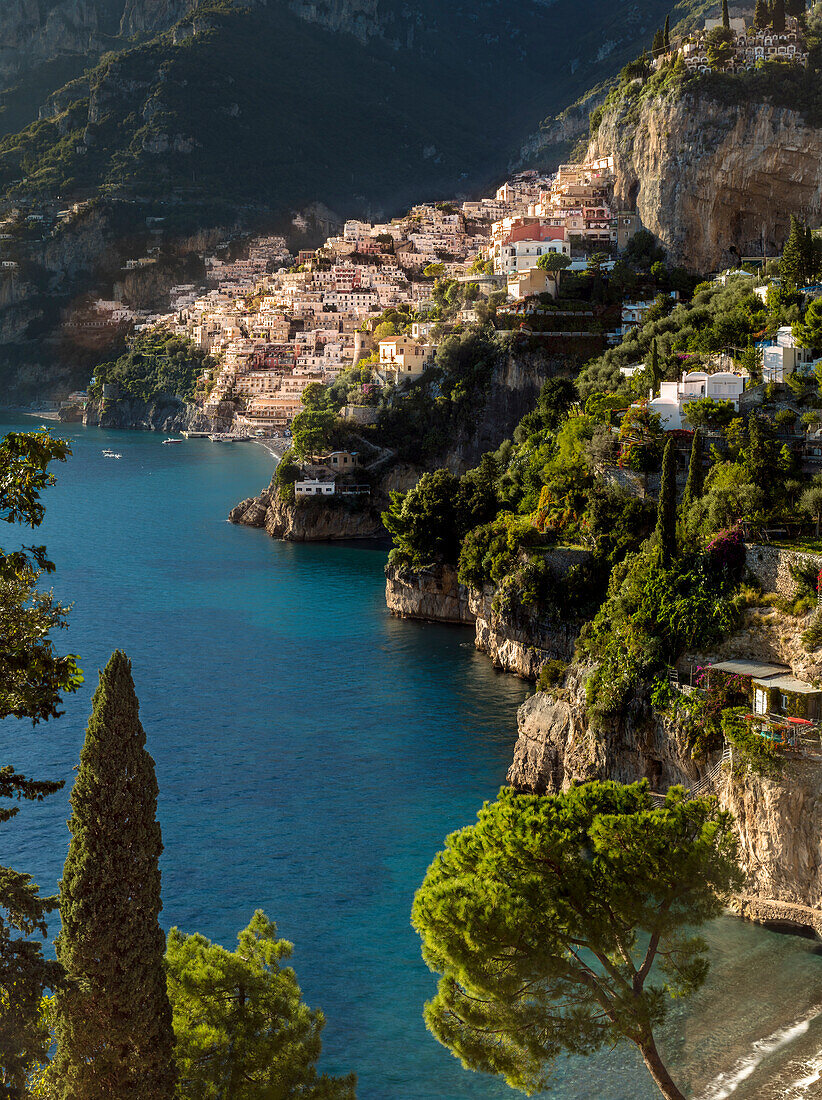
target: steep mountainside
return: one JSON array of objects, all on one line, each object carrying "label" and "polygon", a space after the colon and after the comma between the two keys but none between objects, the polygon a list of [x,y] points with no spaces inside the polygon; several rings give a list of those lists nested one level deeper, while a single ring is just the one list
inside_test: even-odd
[{"label": "steep mountainside", "polygon": [[804,115],[786,107],[747,101],[729,105],[705,94],[687,93],[681,96],[656,96],[638,103],[629,97],[605,112],[587,151],[589,156],[613,155],[619,202],[636,207],[644,225],[659,237],[676,261],[704,272],[735,262],[732,245],[740,255],[761,255],[764,232],[766,253],[778,254],[787,235],[791,213],[817,224],[822,214],[822,129],[809,123]]},{"label": "steep mountainside", "polygon": [[[352,211],[370,203],[396,208],[425,191],[452,192],[495,177],[548,110],[560,108],[593,81],[609,75],[638,48],[666,6],[661,0],[643,0],[604,7],[597,0],[507,3],[497,0],[442,5],[431,0],[339,0],[327,5],[297,0],[254,0],[245,8],[228,0],[205,0],[159,37],[106,56],[88,74],[64,85],[41,111],[42,120],[6,140],[0,150],[0,185],[17,193],[90,193],[102,189],[141,194],[174,188],[190,200],[219,188],[226,200],[276,204],[322,200]],[[31,61],[55,53],[99,51],[107,36],[144,35],[163,28],[188,7],[183,0],[57,0],[49,6],[18,0],[18,17],[4,16],[15,53],[6,70],[15,71],[29,48]],[[24,18],[31,5],[40,18]]]}]

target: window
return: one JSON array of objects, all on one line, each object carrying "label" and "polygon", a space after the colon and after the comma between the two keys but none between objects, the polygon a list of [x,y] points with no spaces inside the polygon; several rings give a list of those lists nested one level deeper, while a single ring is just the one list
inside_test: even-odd
[{"label": "window", "polygon": [[757,714],[767,714],[767,693],[764,688],[756,687],[754,694],[754,712]]},{"label": "window", "polygon": [[783,714],[787,714],[789,710],[790,704],[790,700],[788,694],[783,692],[781,695],[781,709]]}]

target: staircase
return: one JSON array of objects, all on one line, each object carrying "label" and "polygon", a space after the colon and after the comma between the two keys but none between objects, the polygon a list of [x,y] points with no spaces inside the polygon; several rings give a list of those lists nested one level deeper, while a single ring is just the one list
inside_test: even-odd
[{"label": "staircase", "polygon": [[[685,787],[686,798],[690,800],[712,792],[718,779],[722,773],[723,765],[731,760],[731,747],[725,743],[721,757],[709,770],[703,777],[693,784]],[[651,797],[656,807],[663,806],[666,795],[651,791]]]}]

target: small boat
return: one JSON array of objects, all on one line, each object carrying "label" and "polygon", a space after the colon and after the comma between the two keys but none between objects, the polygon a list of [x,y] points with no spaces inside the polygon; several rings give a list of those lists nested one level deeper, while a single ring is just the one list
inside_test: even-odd
[{"label": "small boat", "polygon": [[105,450],[107,451],[103,451],[103,457],[109,458],[120,459],[123,457],[120,453],[116,453],[110,450]]},{"label": "small boat", "polygon": [[162,441],[163,445],[174,444],[178,444],[184,442],[184,440],[180,438],[175,438],[169,437]]}]

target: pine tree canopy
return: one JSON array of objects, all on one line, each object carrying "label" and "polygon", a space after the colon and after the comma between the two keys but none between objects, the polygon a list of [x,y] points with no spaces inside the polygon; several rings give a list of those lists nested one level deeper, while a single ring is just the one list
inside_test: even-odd
[{"label": "pine tree canopy", "polygon": [[258,910],[245,930],[238,935],[238,947],[233,953],[197,934],[187,935],[174,928],[169,934],[167,955],[169,996],[173,1007],[177,1062],[180,1074],[179,1093],[181,1100],[208,1100],[220,1096],[243,1100],[355,1100],[356,1077],[334,1078],[317,1072],[316,1064],[320,1055],[323,1014],[305,1005],[293,969],[281,965],[281,960],[291,957],[292,944],[277,938],[277,926]]},{"label": "pine tree canopy", "polygon": [[[16,1100],[28,1095],[26,1084],[30,1074],[46,1059],[51,1039],[40,1010],[45,992],[58,986],[63,971],[58,963],[43,958],[41,939],[47,935],[47,915],[56,908],[57,898],[41,896],[30,875],[0,866],[0,1098]],[[0,550],[0,717],[31,720],[35,724],[57,715],[62,693],[76,690],[82,678],[73,656],[58,657],[48,634],[65,623],[66,609],[36,588],[40,575],[54,570],[43,546],[25,546],[11,551]],[[48,470],[51,461],[64,461],[70,453],[67,444],[40,433],[10,433],[0,440],[0,521],[37,528],[45,515],[40,493],[55,480]],[[25,777],[9,766],[0,768],[0,800],[39,801],[63,787],[63,782],[39,781]],[[19,812],[18,805],[0,804],[0,824],[7,826]],[[2,837],[6,851],[15,847],[11,835]]]},{"label": "pine tree canopy", "polygon": [[503,1076],[510,1087],[530,1093],[549,1086],[554,1063],[562,1053],[587,1054],[626,1040],[637,1044],[661,1092],[674,1100],[682,1098],[655,1050],[653,1031],[665,1018],[667,997],[690,994],[702,984],[708,969],[705,944],[692,930],[722,912],[723,900],[741,881],[736,862],[736,841],[730,814],[718,811],[715,799],[686,800],[680,787],[669,791],[662,809],[655,809],[645,782],[629,786],[595,781],[554,796],[523,795],[506,788],[479,812],[477,824],[452,833],[429,869],[413,903],[412,922],[422,939],[423,958],[441,976],[436,996],[424,1008],[428,1029],[469,1068]]},{"label": "pine tree canopy", "polygon": [[71,798],[70,843],[61,883],[61,928],[56,951],[71,983],[57,998],[57,1054],[50,1070],[59,1100],[170,1100],[174,1093],[173,1036],[164,965],[165,938],[159,926],[161,830],[156,818],[157,788],[153,761],[147,750],[128,658],[118,650],[101,673]]}]

